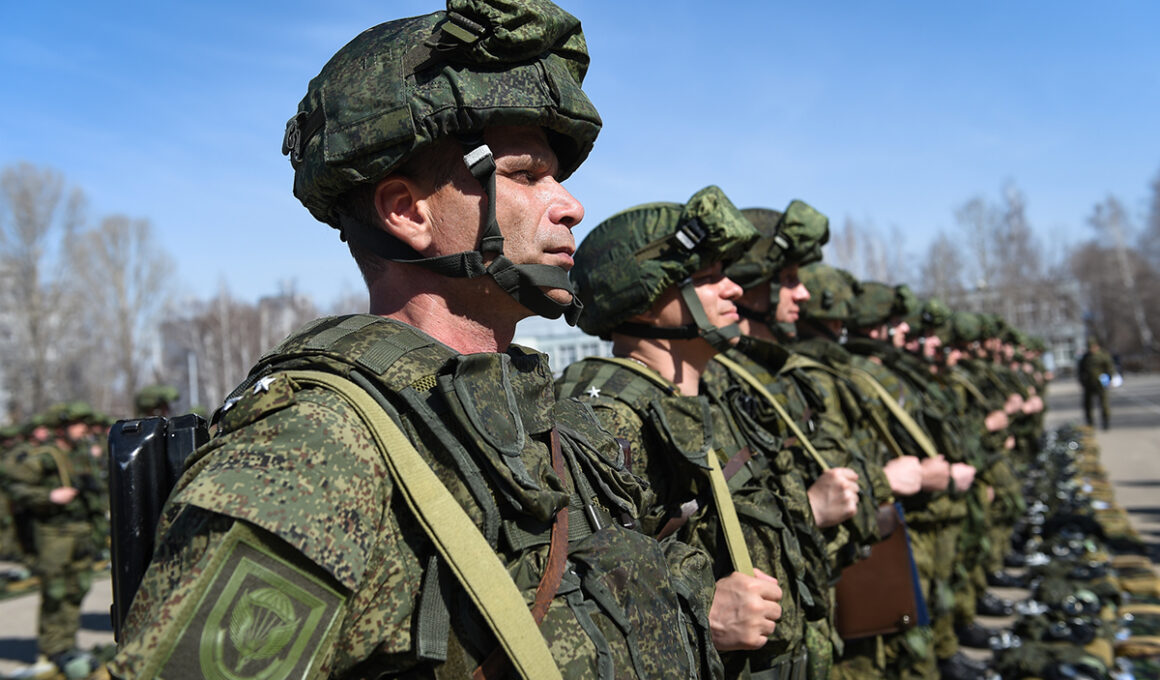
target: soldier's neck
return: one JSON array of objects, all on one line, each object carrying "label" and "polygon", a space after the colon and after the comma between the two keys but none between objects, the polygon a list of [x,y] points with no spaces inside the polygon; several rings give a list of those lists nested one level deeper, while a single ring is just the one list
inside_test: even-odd
[{"label": "soldier's neck", "polygon": [[655,371],[662,377],[675,385],[682,395],[693,396],[699,393],[700,379],[711,359],[717,352],[702,339],[682,340],[633,338],[613,334],[613,352],[614,356],[635,360]]}]

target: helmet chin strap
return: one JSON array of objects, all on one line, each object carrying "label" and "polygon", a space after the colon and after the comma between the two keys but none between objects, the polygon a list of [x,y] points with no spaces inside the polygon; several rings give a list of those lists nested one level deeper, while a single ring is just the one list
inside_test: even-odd
[{"label": "helmet chin strap", "polygon": [[687,278],[679,284],[682,299],[693,318],[693,323],[680,326],[655,326],[631,322],[622,324],[616,328],[615,332],[634,337],[665,339],[691,339],[699,337],[704,338],[709,344],[720,352],[724,352],[731,348],[735,339],[741,337],[739,325],[733,324],[723,327],[716,327],[710,323],[699,298],[696,293],[695,286],[691,278]]},{"label": "helmet chin strap", "polygon": [[[486,210],[482,218],[482,236],[476,250],[426,258],[384,231],[345,215],[340,216],[344,235],[388,261],[419,265],[444,276],[470,278],[488,275],[511,297],[540,317],[555,319],[563,315],[569,325],[575,325],[583,307],[573,290],[566,271],[558,266],[535,263],[516,264],[503,254],[503,237],[496,218],[496,168],[494,156],[479,134],[460,138],[465,151],[463,159],[473,177],[482,185],[486,198]],[[570,303],[560,303],[550,297],[542,288],[565,290],[572,294]],[[485,254],[494,254],[490,264],[485,264]]]}]

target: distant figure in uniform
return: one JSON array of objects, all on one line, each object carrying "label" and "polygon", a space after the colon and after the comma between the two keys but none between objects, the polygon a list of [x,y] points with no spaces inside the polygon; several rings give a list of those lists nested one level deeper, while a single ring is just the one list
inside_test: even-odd
[{"label": "distant figure in uniform", "polygon": [[1083,406],[1087,425],[1094,426],[1092,407],[1093,399],[1098,398],[1100,403],[1102,428],[1108,430],[1110,425],[1110,416],[1107,393],[1107,388],[1115,371],[1115,366],[1110,354],[1100,347],[1097,339],[1091,337],[1088,341],[1088,349],[1080,358],[1077,374],[1083,390]]},{"label": "distant figure in uniform", "polygon": [[179,397],[179,393],[176,388],[166,385],[152,385],[142,389],[135,395],[135,408],[138,417],[168,416],[171,406]]}]

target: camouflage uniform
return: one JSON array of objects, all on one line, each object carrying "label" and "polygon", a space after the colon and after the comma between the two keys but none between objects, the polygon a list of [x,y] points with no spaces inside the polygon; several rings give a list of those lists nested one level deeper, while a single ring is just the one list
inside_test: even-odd
[{"label": "camouflage uniform", "polygon": [[1083,391],[1083,406],[1086,423],[1090,426],[1094,424],[1093,411],[1093,401],[1098,400],[1100,410],[1101,424],[1106,430],[1109,426],[1110,412],[1108,404],[1107,389],[1101,376],[1112,376],[1115,372],[1115,367],[1111,356],[1096,343],[1090,342],[1088,350],[1081,357],[1078,363],[1077,375]]},{"label": "camouflage uniform", "polygon": [[[125,677],[467,678],[476,669],[489,678],[505,673],[505,658],[491,630],[413,512],[372,431],[343,395],[292,377],[290,370],[313,369],[352,379],[390,417],[489,545],[534,614],[553,662],[565,678],[718,677],[722,672],[706,624],[713,586],[707,555],[676,541],[664,545],[632,528],[653,503],[651,493],[628,471],[620,447],[579,402],[555,400],[546,356],[516,347],[497,353],[460,354],[411,326],[375,315],[317,319],[268,353],[218,413],[216,436],[195,454],[162,514],[157,550],[126,621],[123,645],[109,669]],[[496,215],[497,160],[480,136],[497,126],[540,127],[559,165],[545,181],[562,181],[584,160],[600,127],[599,116],[579,87],[589,61],[578,21],[546,0],[511,3],[449,0],[448,11],[391,22],[366,30],[328,61],[289,122],[282,147],[295,169],[294,193],[316,218],[340,230],[352,246],[391,264],[408,263],[447,278],[487,277],[533,314],[574,317],[579,308],[548,298],[542,288],[571,289],[561,267],[508,260]],[[359,211],[359,191],[377,190],[409,160],[442,140],[458,141],[489,206],[461,228],[482,234],[474,250],[427,259]],[[378,294],[388,302],[408,304],[387,292]],[[508,332],[504,316],[490,330]]]},{"label": "camouflage uniform", "polygon": [[[404,324],[369,316],[322,319],[282,343],[257,368],[219,422],[220,433],[196,456],[164,513],[161,544],[127,622],[127,641],[112,668],[117,675],[168,674],[198,660],[199,648],[213,640],[218,663],[244,664],[241,641],[218,633],[247,601],[273,589],[285,595],[287,636],[279,660],[313,677],[372,677],[387,670],[424,677],[465,677],[494,649],[495,641],[407,511],[366,428],[342,400],[324,389],[302,389],[276,369],[308,367],[365,376],[402,423],[406,434],[493,545],[529,601],[542,572],[553,517],[562,507],[570,507],[568,569],[540,628],[566,678],[711,674],[704,632],[691,624],[704,618],[712,586],[704,575],[704,556],[679,543],[669,544],[667,559],[656,542],[624,527],[651,505],[651,495],[628,474],[617,442],[600,430],[590,412],[575,402],[553,400],[546,356],[513,347],[507,354],[459,355]],[[559,480],[548,463],[548,434],[554,426],[563,438],[568,480]],[[392,363],[383,361],[387,347],[411,347]],[[321,347],[324,337],[342,337]]]},{"label": "camouflage uniform", "polygon": [[[711,494],[708,456],[716,456],[726,478],[749,556],[754,566],[777,579],[782,589],[782,613],[768,642],[756,651],[722,653],[728,677],[779,678],[805,672],[808,622],[825,619],[828,575],[810,562],[825,557],[817,530],[796,530],[810,510],[802,488],[795,494],[781,486],[793,461],[779,439],[762,430],[744,427],[735,420],[722,395],[712,394],[703,383],[697,395],[682,395],[676,385],[643,364],[592,357],[570,365],[556,384],[560,398],[575,397],[590,405],[606,428],[629,445],[632,470],[649,481],[658,498],[644,525],[657,536],[679,538],[715,556],[715,575],[722,579],[733,572],[719,510]],[[614,332],[636,338],[660,336],[664,332],[684,332],[688,340],[720,330],[703,327],[678,329],[641,326],[627,320],[647,310],[666,291],[690,286],[688,277],[718,262],[728,262],[758,235],[720,191],[711,186],[693,196],[687,204],[650,203],[620,213],[595,228],[578,249],[573,275],[586,310],[579,323],[586,332],[607,337]],[[683,297],[694,318],[704,314],[694,293]],[[828,646],[812,659],[827,670],[832,652]]]},{"label": "camouflage uniform", "polygon": [[[11,451],[6,461],[8,488],[14,506],[29,516],[34,544],[33,572],[40,578],[41,601],[38,622],[38,646],[42,655],[51,658],[74,650],[80,621],[80,606],[91,585],[93,561],[99,550],[94,538],[94,523],[103,519],[105,510],[95,460],[85,450],[48,440],[28,442]],[[77,489],[77,494],[68,503],[60,504],[50,500],[51,491],[62,487]],[[61,411],[57,410],[46,414],[45,419],[62,425]]]}]

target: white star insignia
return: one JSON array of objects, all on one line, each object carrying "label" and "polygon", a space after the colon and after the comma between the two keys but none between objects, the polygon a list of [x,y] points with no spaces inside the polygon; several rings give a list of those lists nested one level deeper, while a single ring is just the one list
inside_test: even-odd
[{"label": "white star insignia", "polygon": [[253,385],[253,394],[257,394],[260,392],[268,392],[270,385],[275,381],[275,377],[271,376],[266,376],[260,379]]},{"label": "white star insignia", "polygon": [[589,397],[594,398],[598,398],[600,394],[600,389],[594,386],[591,386],[586,393]]}]

